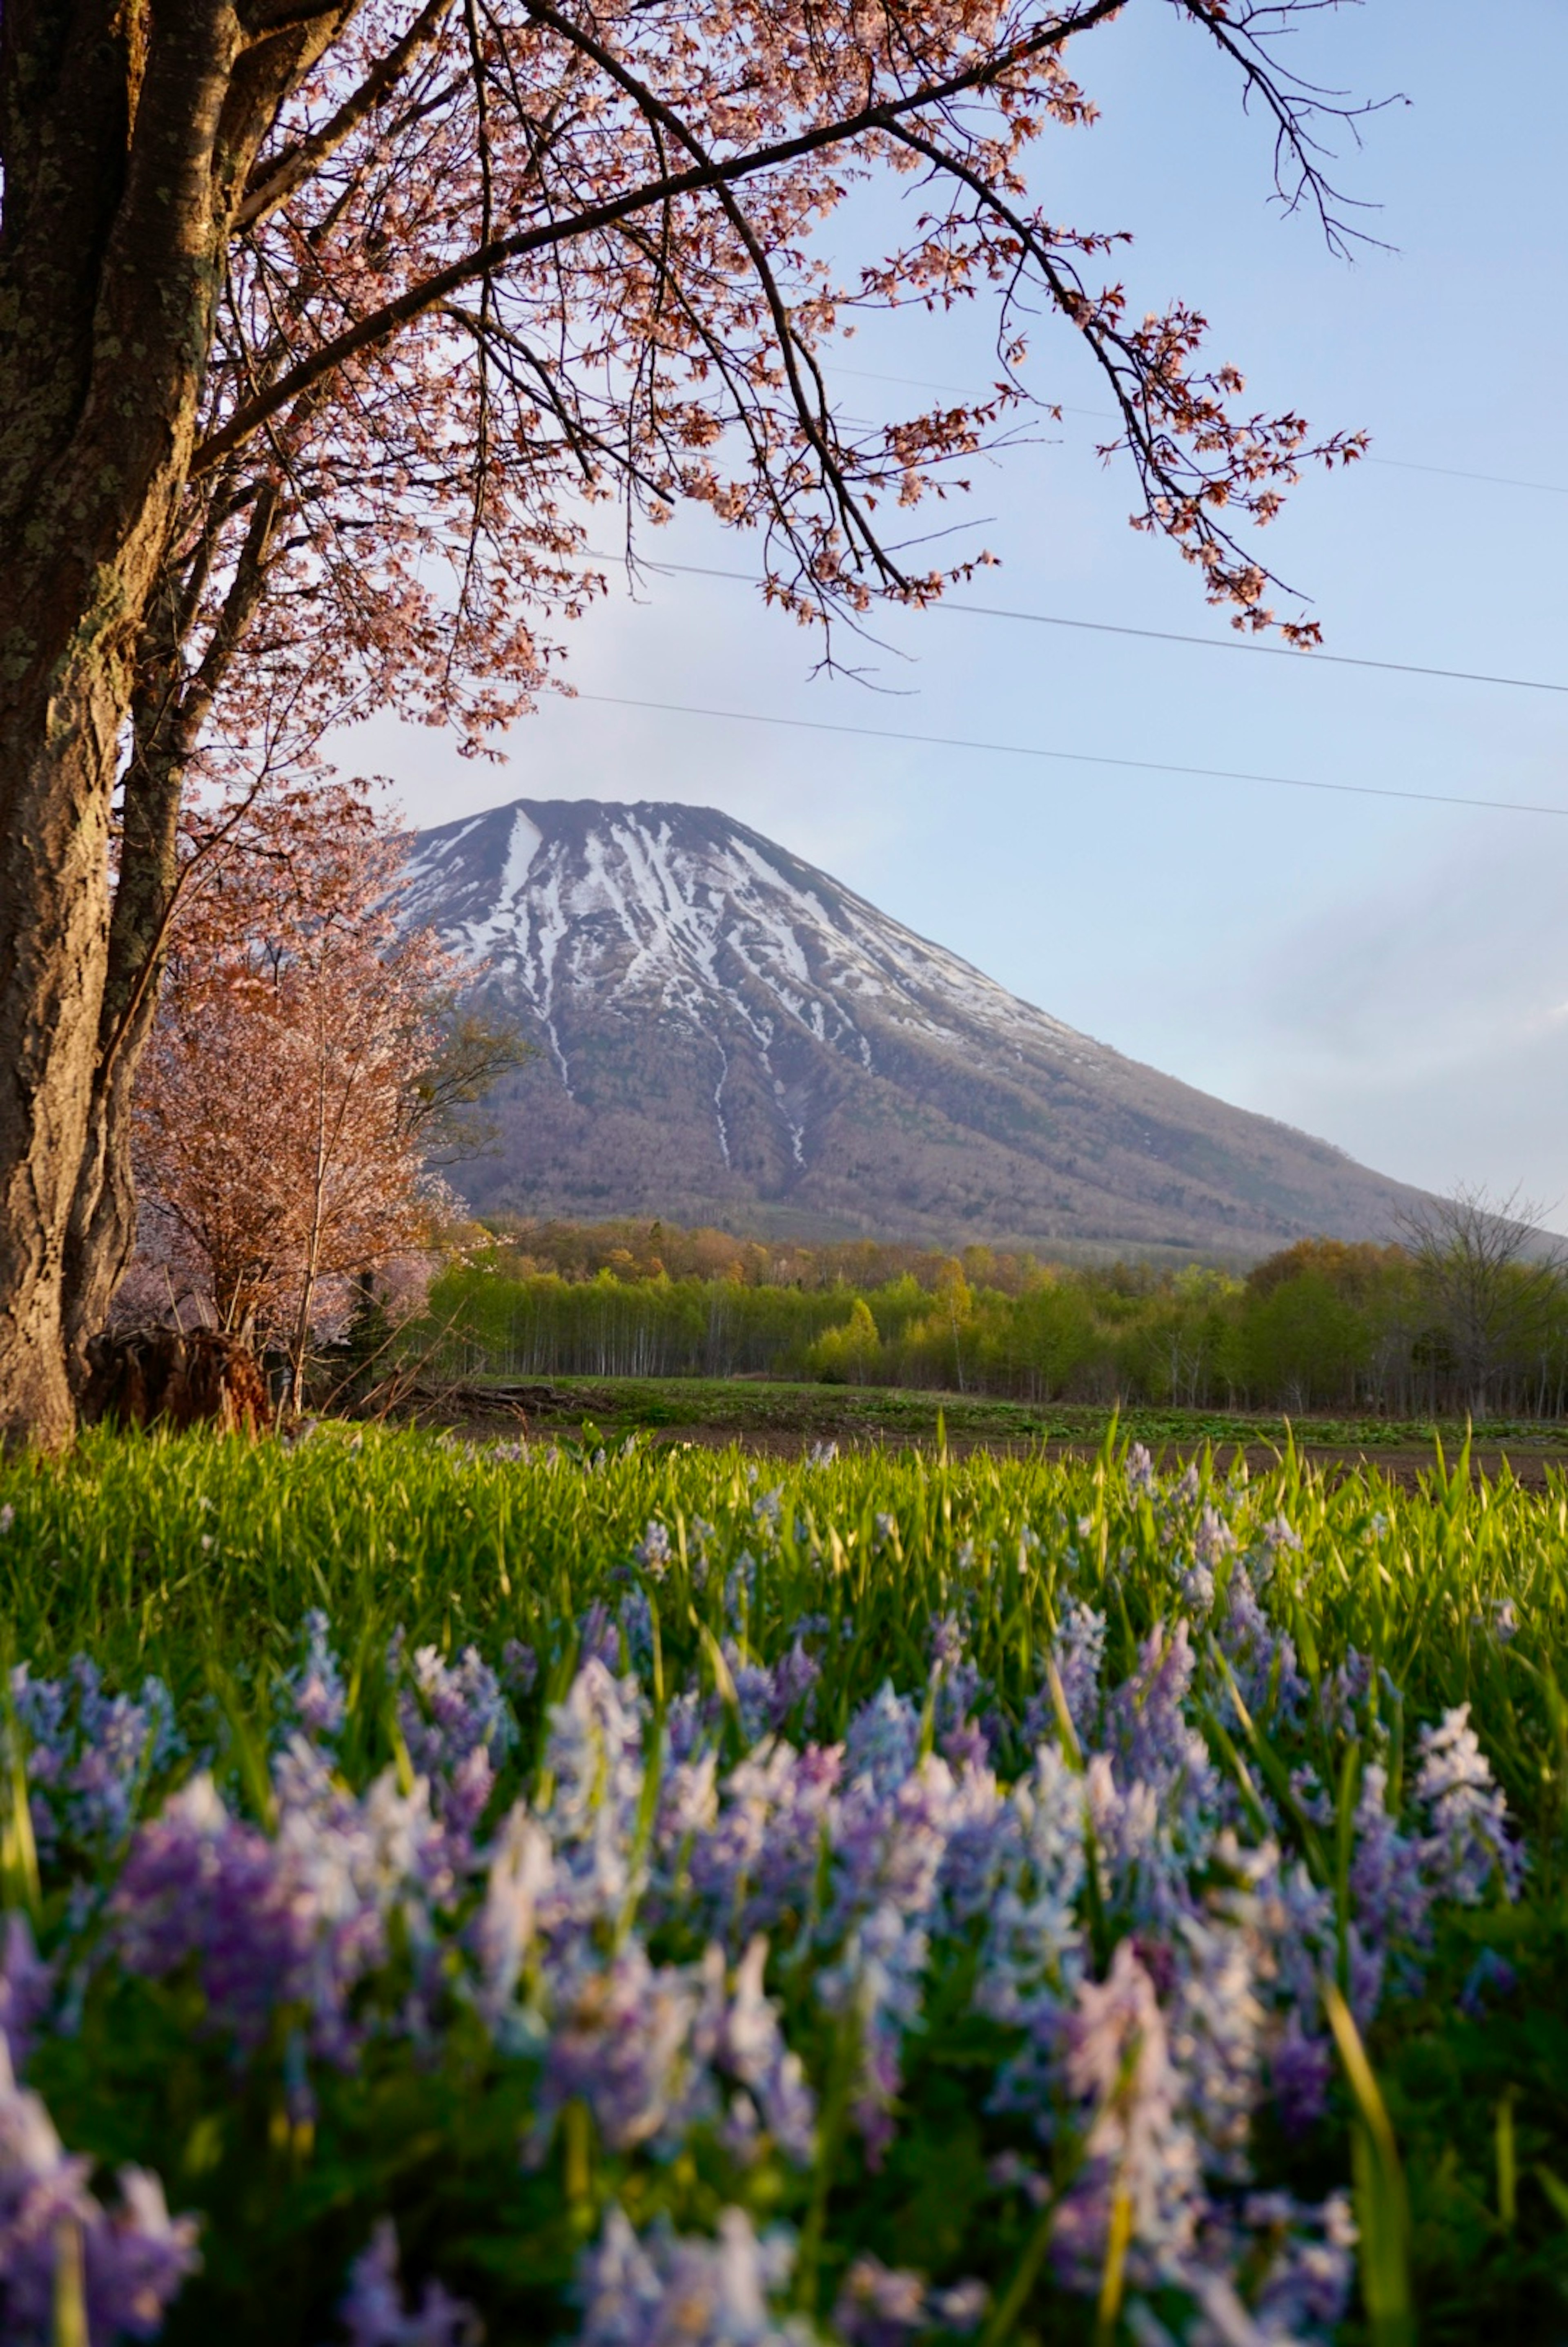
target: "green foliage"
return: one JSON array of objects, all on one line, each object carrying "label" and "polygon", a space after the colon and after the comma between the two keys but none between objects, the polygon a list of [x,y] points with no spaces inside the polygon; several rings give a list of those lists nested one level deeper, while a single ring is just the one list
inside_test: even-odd
[{"label": "green foliage", "polygon": [[826,1330],[807,1351],[808,1373],[827,1382],[867,1383],[880,1361],[881,1341],[875,1319],[864,1298],[856,1296],[847,1323]]},{"label": "green foliage", "polygon": [[1244,1280],[1217,1267],[1119,1265],[1069,1268],[972,1248],[961,1259],[888,1247],[769,1251],[718,1235],[627,1225],[531,1233],[539,1254],[518,1244],[485,1244],[435,1285],[427,1317],[410,1336],[467,1377],[769,1375],[1005,1397],[1037,1405],[1098,1402],[1146,1407],[1415,1415],[1560,1417],[1568,1406],[1568,1284],[1547,1266],[1504,1265],[1484,1275],[1497,1289],[1481,1338],[1468,1286],[1456,1305],[1443,1256],[1423,1264],[1400,1248],[1302,1241],[1257,1266]]},{"label": "green foliage", "polygon": [[[1285,1513],[1303,1544],[1279,1550],[1270,1603],[1298,1623],[1302,1665],[1319,1680],[1357,1646],[1385,1671],[1398,1750],[1450,1706],[1465,1702],[1531,1849],[1521,1904],[1449,1914],[1421,1996],[1390,2003],[1363,2049],[1351,2032],[1333,2116],[1303,2145],[1264,2144],[1271,2173],[1306,2196],[1356,2174],[1362,2213],[1365,2307],[1348,2338],[1390,2342],[1414,2335],[1435,2347],[1472,2340],[1479,2325],[1522,2342],[1562,2337],[1568,2278],[1568,2043],[1563,1795],[1568,1751],[1568,1481],[1537,1495],[1438,1463],[1415,1492],[1362,1473],[1330,1487],[1290,1455],[1245,1499],[1256,1522]],[[358,1782],[396,1754],[376,1659],[394,1622],[453,1656],[470,1640],[493,1657],[511,1637],[558,1654],[561,1627],[606,1597],[651,1518],[671,1528],[679,1598],[660,1612],[666,1684],[709,1684],[724,1624],[722,1575],[699,1585],[679,1563],[696,1519],[713,1525],[716,1553],[735,1553],[754,1527],[759,1470],[742,1451],[537,1450],[529,1457],[415,1435],[325,1428],[290,1449],[215,1440],[88,1438],[66,1462],[0,1468],[0,1614],[9,1654],[51,1673],[86,1646],[120,1686],[158,1671],[231,1799],[245,1803],[278,1675],[295,1662],[302,1613],[326,1607],[351,1673],[344,1771]],[[88,2002],[80,2034],[45,2048],[34,2073],[67,2141],[111,2165],[133,2157],[164,2172],[173,2205],[208,2214],[208,2270],[177,2308],[167,2336],[281,2346],[327,2338],[344,2267],[382,2210],[396,2216],[408,2265],[484,2301],[496,2339],[551,2338],[575,2253],[613,2190],[640,2225],[661,2205],[697,2228],[738,2188],[688,2158],[657,2173],[562,2141],[537,2169],[517,2157],[527,2116],[518,2078],[478,2028],[455,2028],[429,2060],[390,2044],[348,2075],[324,2076],[313,2122],[290,2113],[279,2047],[241,2073],[200,2034],[191,1983],[122,1981]],[[924,1624],[962,1601],[974,1656],[1003,1719],[1018,1719],[1035,1657],[1072,1594],[1105,1606],[1118,1675],[1166,1601],[1149,1522],[1109,1448],[1098,1462],[862,1455],[761,1470],[779,1491],[781,1538],[759,1565],[747,1638],[762,1659],[785,1651],[793,1622],[823,1604],[855,1624],[824,1692],[827,1736],[887,1677],[919,1679]],[[890,2262],[942,2271],[979,2267],[1017,2295],[1001,2339],[1033,2336],[1043,2241],[1033,2210],[987,2196],[979,2116],[997,2052],[986,2028],[938,1983],[904,2079],[899,2137],[881,2171],[846,2152],[824,2209],[824,2291],[837,2284],[832,2213],[852,2196],[862,2233]],[[754,2214],[811,2227],[808,2190],[770,2160],[746,2185]],[[1520,1984],[1473,2018],[1458,1994],[1482,1943],[1508,1958]],[[1246,1717],[1227,1755],[1284,1802],[1291,1789],[1262,1727]],[[535,1765],[549,1686],[529,1702],[504,1800]],[[12,1807],[4,1858],[7,1900],[36,1899]],[[1052,2303],[1050,2337],[1091,2336],[1095,2313]],[[1302,1842],[1329,1880],[1338,1864],[1333,1820]],[[1492,1631],[1505,1603],[1518,1616],[1512,1643]],[[1353,1799],[1354,1766],[1324,1778]]]}]

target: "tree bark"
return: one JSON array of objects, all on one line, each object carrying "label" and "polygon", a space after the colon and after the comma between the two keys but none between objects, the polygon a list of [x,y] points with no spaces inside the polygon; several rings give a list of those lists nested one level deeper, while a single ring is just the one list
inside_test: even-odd
[{"label": "tree bark", "polygon": [[166,928],[178,878],[177,849],[184,763],[165,758],[133,762],[125,784],[119,873],[109,925],[106,977],[89,1072],[87,1111],[70,1207],[63,1269],[63,1335],[70,1385],[79,1397],[90,1375],[87,1343],[101,1329],[135,1244],[137,1222],[130,1128],[132,1086],[155,1014]]},{"label": "tree bark", "polygon": [[270,37],[247,26],[225,0],[9,0],[0,19],[0,159],[5,188],[0,271],[0,1446],[66,1441],[75,1420],[66,1359],[65,1281],[69,1227],[93,1112],[94,1074],[108,976],[107,824],[136,652],[165,565],[188,467],[229,222],[259,142],[295,73],[330,37],[340,14]]},{"label": "tree bark", "polygon": [[132,753],[124,780],[118,866],[108,931],[107,973],[97,1028],[86,1134],[72,1203],[65,1254],[63,1317],[67,1374],[79,1399],[94,1372],[87,1348],[101,1330],[136,1243],[137,1212],[131,1144],[133,1087],[156,1013],[169,925],[180,883],[179,824],[185,782],[214,700],[262,594],[281,501],[275,484],[264,479],[247,492],[252,513],[246,541],[220,614],[194,675],[184,670],[182,649],[197,585],[193,579],[162,581],[138,663],[132,709]]}]

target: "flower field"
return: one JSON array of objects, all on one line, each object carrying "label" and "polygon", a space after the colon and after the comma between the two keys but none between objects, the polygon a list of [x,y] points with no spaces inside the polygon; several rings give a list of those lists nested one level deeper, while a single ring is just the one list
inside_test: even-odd
[{"label": "flower field", "polygon": [[0,1469],[4,1963],[0,1977],[0,2340],[99,2347],[117,2338],[322,2347],[582,2341],[591,2347],[897,2347],[924,2340],[1260,2343],[1559,2339],[1568,2333],[1568,2076],[1562,1804],[1568,1761],[1568,1491],[1474,1486],[1464,1460],[1413,1494],[1370,1478],[1162,1476],[1135,1445],[1084,1464],[821,1454],[789,1469],[729,1453],[486,1446],[326,1428],[292,1445],[89,1438],[67,1464]]}]

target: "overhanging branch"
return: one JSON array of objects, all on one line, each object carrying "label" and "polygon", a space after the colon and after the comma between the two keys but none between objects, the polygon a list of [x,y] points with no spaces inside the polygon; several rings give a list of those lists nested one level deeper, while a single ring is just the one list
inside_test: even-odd
[{"label": "overhanging branch", "polygon": [[884,100],[762,149],[667,175],[568,217],[492,240],[396,297],[312,353],[266,392],[245,403],[193,452],[189,477],[199,478],[311,387],[345,364],[388,341],[464,287],[520,260],[585,237],[687,195],[730,188],[748,179],[880,130],[891,133],[912,114],[994,84],[1036,57],[1119,12],[1125,0],[1091,0],[1089,5],[994,56],[901,97]]}]

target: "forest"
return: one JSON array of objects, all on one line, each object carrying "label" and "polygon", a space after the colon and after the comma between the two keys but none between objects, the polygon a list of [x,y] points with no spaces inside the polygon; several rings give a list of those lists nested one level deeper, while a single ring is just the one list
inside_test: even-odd
[{"label": "forest", "polygon": [[660,1225],[535,1223],[473,1231],[401,1339],[464,1377],[751,1375],[934,1389],[1033,1401],[1142,1402],[1200,1408],[1560,1418],[1568,1405],[1568,1272],[1544,1233],[1476,1193],[1435,1200],[1386,1244],[1301,1239],[1247,1268],[1120,1260],[1068,1266],[973,1245],[954,1256],[892,1244],[789,1245]]}]

